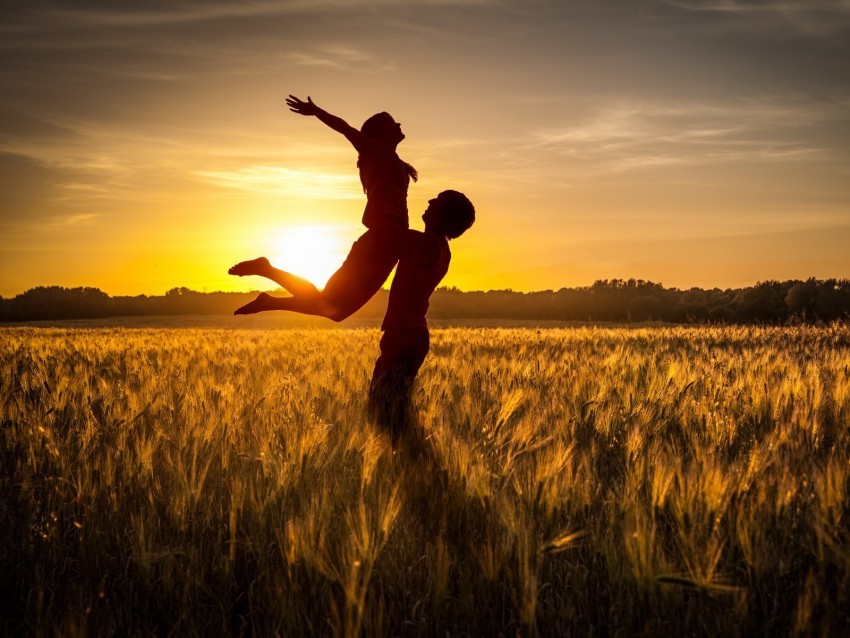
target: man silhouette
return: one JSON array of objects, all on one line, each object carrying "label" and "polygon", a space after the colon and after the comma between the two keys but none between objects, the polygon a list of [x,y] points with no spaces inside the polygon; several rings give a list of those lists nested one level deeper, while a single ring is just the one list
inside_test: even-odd
[{"label": "man silhouette", "polygon": [[370,386],[368,405],[370,416],[379,429],[388,434],[395,449],[403,435],[412,434],[411,398],[415,378],[429,350],[429,335],[426,318],[430,296],[447,272],[451,257],[448,241],[461,235],[473,224],[475,217],[474,207],[464,194],[448,189],[431,200],[422,218],[425,223],[425,232],[407,229],[401,236],[398,267],[391,286],[388,305],[382,326],[383,333],[380,344],[380,355],[376,362]]}]

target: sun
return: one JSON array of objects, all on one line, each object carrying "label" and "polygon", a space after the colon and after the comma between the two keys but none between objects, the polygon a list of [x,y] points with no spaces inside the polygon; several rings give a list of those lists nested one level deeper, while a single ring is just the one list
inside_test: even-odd
[{"label": "sun", "polygon": [[306,279],[321,289],[330,277],[341,265],[345,258],[345,245],[340,237],[339,229],[329,226],[299,226],[281,229],[273,243],[273,252],[270,256],[272,264],[276,266]]}]

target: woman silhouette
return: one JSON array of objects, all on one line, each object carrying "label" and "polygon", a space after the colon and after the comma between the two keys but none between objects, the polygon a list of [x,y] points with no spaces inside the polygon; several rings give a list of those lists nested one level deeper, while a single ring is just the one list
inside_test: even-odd
[{"label": "woman silhouette", "polygon": [[398,261],[400,236],[408,227],[407,190],[411,178],[415,181],[418,176],[414,167],[399,158],[396,148],[405,137],[399,124],[386,112],[379,113],[366,120],[359,131],[341,119],[320,108],[308,97],[306,102],[290,95],[286,102],[292,112],[307,116],[314,116],[329,127],[345,136],[358,152],[357,166],[367,201],[362,221],[368,230],[356,240],[342,265],[331,277],[322,291],[310,282],[293,274],[273,267],[265,257],[242,262],[229,269],[230,274],[239,276],[258,275],[270,279],[288,291],[292,297],[275,297],[263,292],[253,301],[237,309],[234,314],[249,314],[271,310],[283,310],[326,317],[336,321],[341,321],[363,306],[381,287]]}]

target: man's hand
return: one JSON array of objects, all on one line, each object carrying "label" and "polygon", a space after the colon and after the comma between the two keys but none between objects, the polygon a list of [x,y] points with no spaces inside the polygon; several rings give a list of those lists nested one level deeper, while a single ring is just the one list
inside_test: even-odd
[{"label": "man's hand", "polygon": [[286,102],[292,112],[307,116],[314,116],[318,114],[319,108],[313,103],[312,99],[308,96],[306,103],[295,96],[291,95],[286,100]]}]

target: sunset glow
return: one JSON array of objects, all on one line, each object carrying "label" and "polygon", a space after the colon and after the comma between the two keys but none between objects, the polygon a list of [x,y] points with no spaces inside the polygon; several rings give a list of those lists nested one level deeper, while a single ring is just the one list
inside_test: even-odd
[{"label": "sunset glow", "polygon": [[275,244],[275,250],[269,256],[270,261],[275,266],[301,276],[320,288],[324,286],[328,279],[340,266],[345,258],[348,246],[343,243],[332,229],[314,226],[305,226],[279,230]]},{"label": "sunset glow", "polygon": [[202,290],[249,290],[258,282],[227,276],[229,265],[265,252],[286,260],[296,253],[283,239],[295,228],[335,228],[290,265],[321,281],[364,229],[359,225],[365,202],[350,144],[315,120],[288,112],[283,100],[290,93],[306,97],[358,127],[369,115],[386,109],[401,123],[407,136],[398,151],[421,175],[409,192],[410,226],[421,229],[420,215],[430,197],[447,188],[465,191],[479,211],[475,228],[452,244],[454,262],[444,284],[467,289],[539,290],[588,285],[601,278],[642,278],[677,287],[745,286],[767,279],[850,277],[850,36],[849,4],[800,0],[619,0],[608,2],[490,0],[274,2],[189,2],[165,6],[94,1],[61,3],[33,1],[4,8],[0,39],[0,295],[11,296],[38,285],[93,286],[113,294],[158,294],[179,285]]}]

